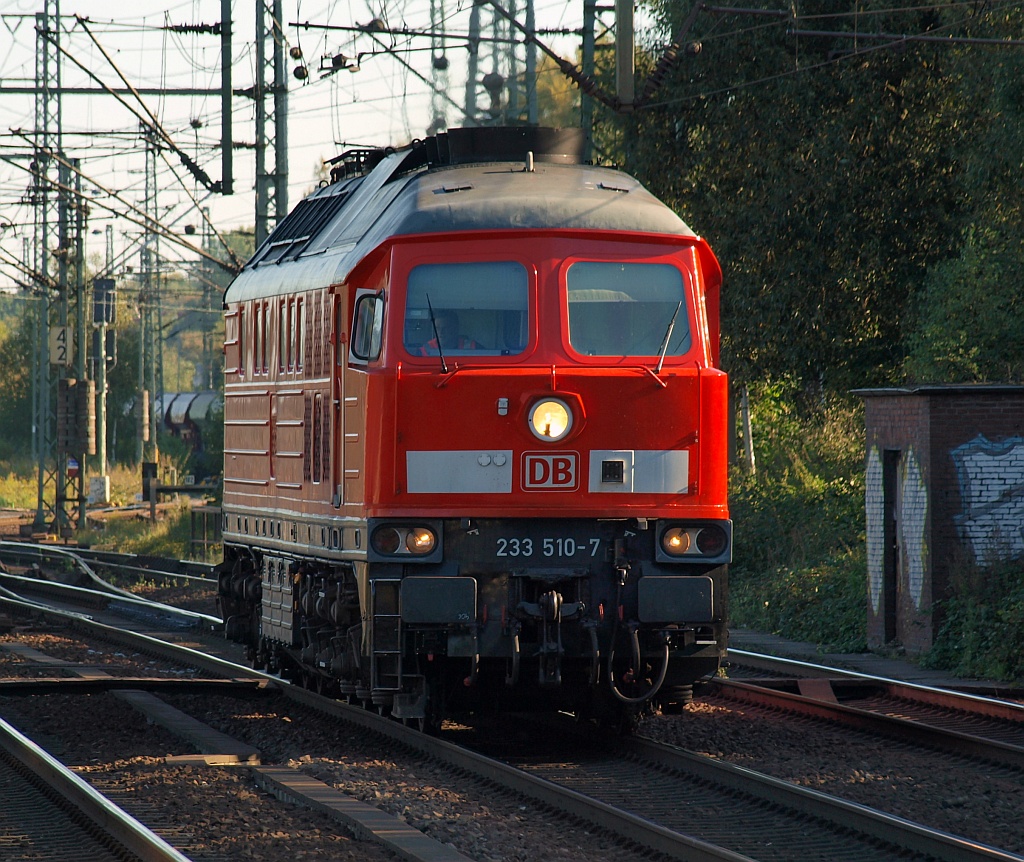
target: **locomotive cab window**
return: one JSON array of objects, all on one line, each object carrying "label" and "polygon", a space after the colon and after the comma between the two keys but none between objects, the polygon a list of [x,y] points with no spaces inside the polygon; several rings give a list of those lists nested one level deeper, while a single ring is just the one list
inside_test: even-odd
[{"label": "locomotive cab window", "polygon": [[669,264],[582,261],[571,264],[566,275],[570,345],[577,353],[588,356],[661,356],[663,348],[667,357],[681,356],[689,351],[692,341],[684,281],[680,270]]},{"label": "locomotive cab window", "polygon": [[524,265],[514,261],[488,261],[482,262],[430,264],[416,266],[409,274],[403,339],[405,348],[413,356],[438,356],[439,350],[445,356],[507,356],[523,353],[528,341],[528,276]]},{"label": "locomotive cab window", "polygon": [[381,293],[365,291],[358,295],[354,309],[351,346],[351,358],[361,362],[376,360],[379,356],[381,351],[384,302]]}]

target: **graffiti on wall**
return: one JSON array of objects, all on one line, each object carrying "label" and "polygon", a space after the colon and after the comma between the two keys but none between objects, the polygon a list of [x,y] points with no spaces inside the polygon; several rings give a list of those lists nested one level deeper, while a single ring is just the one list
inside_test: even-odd
[{"label": "graffiti on wall", "polygon": [[[915,608],[921,610],[927,566],[927,538],[928,492],[915,449],[909,448],[901,453],[896,480],[896,499],[890,502],[895,509],[897,544],[901,551],[898,569],[901,574],[900,592],[905,591],[911,598]],[[869,594],[874,613],[879,613],[885,572],[885,515],[884,472],[882,456],[877,446],[873,446],[868,452],[866,482],[866,546],[869,583]]]},{"label": "graffiti on wall", "polygon": [[906,564],[907,586],[915,608],[922,611],[926,570],[927,538],[928,491],[920,465],[913,449],[908,449],[901,461],[900,480],[900,508],[899,533]]},{"label": "graffiti on wall", "polygon": [[1018,558],[1024,554],[1024,438],[1018,436],[993,442],[981,434],[950,452],[958,474],[963,511],[954,518],[962,542],[977,563],[984,565],[1001,560]]},{"label": "graffiti on wall", "polygon": [[869,596],[873,612],[876,616],[880,610],[884,571],[884,493],[882,460],[877,446],[872,446],[868,452],[866,468],[865,497],[866,519],[866,549]]}]

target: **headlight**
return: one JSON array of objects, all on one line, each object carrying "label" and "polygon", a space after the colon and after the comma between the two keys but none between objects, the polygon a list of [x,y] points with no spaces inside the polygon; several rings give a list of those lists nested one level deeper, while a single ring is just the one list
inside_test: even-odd
[{"label": "headlight", "polygon": [[662,546],[665,552],[673,556],[684,554],[691,547],[691,540],[689,535],[684,528],[676,527],[668,530],[662,535]]},{"label": "headlight", "polygon": [[529,415],[529,427],[533,434],[540,440],[554,442],[562,439],[568,435],[572,427],[573,419],[572,412],[566,403],[558,399],[546,399],[536,403],[531,409]]},{"label": "headlight", "polygon": [[658,541],[657,558],[663,561],[693,562],[728,562],[731,557],[731,522],[727,521],[664,525]]},{"label": "headlight", "polygon": [[405,538],[405,546],[408,551],[415,555],[429,554],[434,548],[436,544],[436,537],[432,531],[424,527],[416,527],[409,530]]},{"label": "headlight", "polygon": [[371,537],[371,544],[374,551],[378,554],[385,556],[402,556],[406,555],[423,556],[432,553],[437,545],[437,536],[430,528],[423,526],[399,526],[387,524],[376,528]]}]

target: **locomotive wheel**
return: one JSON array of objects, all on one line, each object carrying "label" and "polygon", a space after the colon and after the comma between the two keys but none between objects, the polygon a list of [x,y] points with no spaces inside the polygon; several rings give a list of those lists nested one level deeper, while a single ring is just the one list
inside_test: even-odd
[{"label": "locomotive wheel", "polygon": [[620,736],[627,737],[635,734],[640,719],[640,714],[637,710],[621,704],[614,704],[604,709],[598,720],[600,726],[607,729]]},{"label": "locomotive wheel", "polygon": [[441,719],[432,717],[424,717],[416,720],[419,731],[429,736],[438,737],[441,732]]}]

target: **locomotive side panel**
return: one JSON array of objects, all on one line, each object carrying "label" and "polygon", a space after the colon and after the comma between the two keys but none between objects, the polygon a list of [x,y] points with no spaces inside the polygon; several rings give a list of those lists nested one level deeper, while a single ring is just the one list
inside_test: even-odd
[{"label": "locomotive side panel", "polygon": [[225,492],[251,498],[254,488],[266,488],[268,484],[270,442],[269,397],[267,391],[241,390],[233,389],[225,392]]},{"label": "locomotive side panel", "polygon": [[306,407],[308,396],[300,389],[283,389],[277,385],[272,396],[275,433],[272,476],[278,493],[286,498],[296,496],[295,492],[303,487],[305,453],[309,451],[308,440],[309,417]]}]

